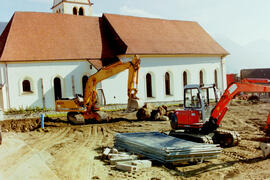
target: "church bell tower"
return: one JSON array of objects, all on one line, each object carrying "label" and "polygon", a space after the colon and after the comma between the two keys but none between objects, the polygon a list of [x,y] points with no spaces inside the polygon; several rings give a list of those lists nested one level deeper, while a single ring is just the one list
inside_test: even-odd
[{"label": "church bell tower", "polygon": [[90,0],[54,0],[53,5],[52,9],[51,7],[53,13],[66,14],[76,15],[87,16],[92,16],[92,9],[93,3],[90,2]]}]

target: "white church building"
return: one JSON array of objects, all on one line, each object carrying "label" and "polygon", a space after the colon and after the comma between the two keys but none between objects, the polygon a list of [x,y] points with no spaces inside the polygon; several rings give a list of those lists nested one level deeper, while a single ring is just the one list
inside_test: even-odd
[{"label": "white church building", "polygon": [[[0,105],[2,109],[34,107],[47,108],[54,108],[56,99],[72,97],[76,94],[83,94],[83,90],[88,77],[97,72],[100,68],[118,61],[130,61],[134,55],[139,55],[141,59],[141,66],[139,73],[138,97],[145,102],[170,102],[183,100],[183,89],[185,84],[197,83],[216,83],[221,92],[226,86],[225,76],[226,72],[224,63],[228,52],[224,49],[196,22],[146,18],[109,14],[105,14],[101,17],[92,17],[92,3],[88,0],[55,0],[52,9],[53,13],[27,12],[15,12],[0,37]],[[103,90],[107,104],[127,104],[127,70],[99,83],[99,88]]]}]

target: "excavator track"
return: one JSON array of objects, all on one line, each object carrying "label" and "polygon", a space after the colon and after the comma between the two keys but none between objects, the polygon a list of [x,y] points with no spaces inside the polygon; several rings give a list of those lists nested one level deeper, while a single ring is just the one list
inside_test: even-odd
[{"label": "excavator track", "polygon": [[67,113],[67,118],[70,123],[76,125],[80,125],[92,123],[97,123],[108,122],[110,120],[107,114],[107,113],[100,111],[96,111],[89,114],[87,115],[89,116],[84,116],[82,113],[72,112]]},{"label": "excavator track", "polygon": [[223,147],[229,147],[238,145],[241,139],[239,134],[237,132],[233,131],[217,129],[212,133],[206,135],[197,133],[185,132],[181,130],[174,130],[169,132],[169,135],[172,136],[182,139],[200,143],[215,144],[219,144]]},{"label": "excavator track", "polygon": [[212,136],[214,135],[212,134],[207,135],[201,134],[193,133],[176,130],[174,130],[169,132],[169,135],[177,138],[184,139],[190,141],[201,143],[212,144],[214,144]]}]

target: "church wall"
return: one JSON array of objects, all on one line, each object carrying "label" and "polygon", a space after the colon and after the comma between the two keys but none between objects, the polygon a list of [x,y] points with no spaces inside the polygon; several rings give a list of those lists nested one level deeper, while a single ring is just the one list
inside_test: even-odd
[{"label": "church wall", "polygon": [[[214,71],[217,70],[218,76],[218,86],[221,92],[223,91],[222,87],[222,80],[221,61],[220,57],[156,57],[154,58],[141,58],[141,67],[139,73],[138,97],[146,102],[161,102],[176,101],[183,100],[183,72],[186,71],[188,75],[188,84],[198,84],[200,80],[199,79],[199,73],[202,69],[204,76],[204,84],[210,84],[215,82],[214,77]],[[112,104],[118,103],[123,104],[127,103],[127,85],[128,71],[125,71],[109,79],[103,81],[102,84],[106,98],[107,103]],[[152,77],[152,81],[153,97],[147,97],[146,88],[146,77],[147,73],[150,73]],[[170,75],[170,88],[171,92],[170,95],[166,95],[165,90],[165,74],[167,71]],[[130,59],[121,58],[124,61],[130,61]],[[112,92],[118,92],[114,94]]]},{"label": "church wall", "polygon": [[[8,64],[9,96],[10,108],[43,107],[41,79],[43,79],[43,83],[45,100],[46,108],[54,108],[55,103],[54,94],[54,78],[58,77],[61,81],[62,91],[62,97],[73,97],[72,79],[74,79],[75,94],[82,94],[82,77],[85,75],[89,76],[97,71],[94,68],[90,71],[90,64],[86,61],[68,61],[64,62],[57,62],[35,63],[26,63]],[[31,85],[31,92],[23,92],[22,82],[25,80],[29,80]],[[6,107],[5,110],[9,108],[9,107]],[[6,98],[6,102],[8,101]]]},{"label": "church wall", "polygon": [[8,84],[6,78],[6,65],[4,64],[0,64],[0,71],[1,79],[0,77],[1,90],[0,95],[2,99],[0,101],[0,109],[4,109],[8,107],[8,103],[7,105],[8,99],[7,92],[8,88]]},{"label": "church wall", "polygon": [[[65,61],[67,62],[20,63],[8,64],[8,89],[7,87],[7,82],[3,88],[4,109],[7,110],[9,107],[9,103],[11,108],[43,107],[41,83],[41,79],[43,79],[44,92],[46,108],[54,108],[55,104],[54,93],[54,78],[58,77],[61,81],[62,91],[62,97],[73,97],[72,78],[74,79],[75,94],[83,94],[82,87],[82,77],[85,75],[89,76],[97,72],[94,68],[90,71],[90,64],[85,61]],[[204,76],[204,83],[207,84],[214,83],[214,71],[217,70],[218,74],[218,86],[222,92],[222,74],[220,57],[145,57],[141,59],[141,66],[139,73],[138,97],[145,102],[161,102],[178,101],[183,100],[183,72],[186,71],[187,75],[188,84],[194,83],[199,84],[199,73],[202,69]],[[126,104],[128,99],[127,94],[127,86],[128,72],[127,70],[103,81],[98,87],[103,89],[107,105],[108,104]],[[152,91],[153,97],[147,97],[146,82],[146,75],[149,73],[152,77]],[[170,76],[170,87],[171,93],[166,96],[165,83],[165,73],[168,72]],[[22,87],[22,82],[25,80],[29,80],[31,84],[31,92],[23,92]],[[5,65],[1,63],[0,70],[3,70],[5,76]],[[122,58],[123,61],[131,61],[127,58]]]}]

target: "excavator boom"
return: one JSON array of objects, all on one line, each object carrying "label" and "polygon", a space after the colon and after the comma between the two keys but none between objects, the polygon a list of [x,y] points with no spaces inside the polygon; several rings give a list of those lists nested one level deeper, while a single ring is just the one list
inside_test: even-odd
[{"label": "excavator boom", "polygon": [[[89,77],[88,81],[87,81],[85,89],[84,106],[89,108],[87,109],[93,109],[95,105],[95,101],[97,96],[96,88],[97,84],[103,80],[113,76],[123,71],[128,69],[129,70],[128,83],[128,97],[135,97],[137,93],[137,89],[134,86],[134,82],[135,78],[138,79],[138,71],[140,67],[140,62],[139,58],[136,56],[129,62],[122,62],[120,61],[116,63],[101,69],[96,73]],[[136,79],[136,84],[138,84],[138,82]]]},{"label": "excavator boom", "polygon": [[103,80],[113,76],[125,70],[129,70],[128,83],[128,87],[127,94],[129,99],[128,104],[128,108],[130,107],[133,109],[138,109],[140,105],[139,100],[136,96],[137,92],[138,78],[138,73],[140,66],[140,61],[139,57],[135,55],[133,59],[129,62],[124,62],[120,61],[108,66],[104,67],[94,74],[90,76],[87,81],[86,86],[84,90],[85,94],[83,98],[78,96],[78,97],[71,99],[64,99],[56,101],[56,111],[63,111],[68,112],[68,120],[75,124],[84,124],[85,120],[92,119],[99,121],[106,120],[107,118],[105,113],[100,111],[96,103],[97,99],[97,92],[96,88],[97,84]]},{"label": "excavator boom", "polygon": [[[219,120],[216,122],[218,126],[219,126],[222,119],[220,117],[222,114],[227,105],[235,96],[241,92],[246,92],[259,93],[270,92],[270,86],[265,85],[261,84],[254,84],[257,83],[269,83],[270,81],[267,79],[245,79],[240,82],[233,83],[230,85],[228,87],[225,91],[223,95],[221,97],[215,108],[213,110],[211,114],[211,118]],[[225,115],[223,113],[223,116],[222,117]]]}]

